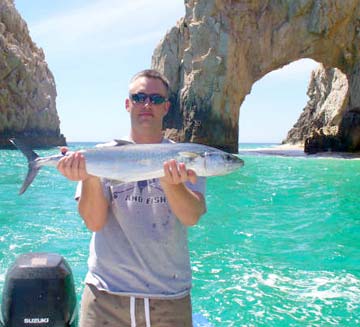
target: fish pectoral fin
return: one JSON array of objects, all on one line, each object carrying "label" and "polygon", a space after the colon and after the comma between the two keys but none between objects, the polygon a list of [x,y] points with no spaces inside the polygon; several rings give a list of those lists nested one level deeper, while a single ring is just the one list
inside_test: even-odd
[{"label": "fish pectoral fin", "polygon": [[116,142],[115,146],[121,146],[125,145],[134,144],[133,142],[125,140],[122,140],[114,139],[115,143]]},{"label": "fish pectoral fin", "polygon": [[199,154],[194,152],[179,152],[179,155],[185,158],[191,159],[195,159],[195,158],[199,157]]},{"label": "fish pectoral fin", "polygon": [[109,179],[108,181],[112,187],[113,186],[114,186],[126,183],[127,182],[113,179]]}]

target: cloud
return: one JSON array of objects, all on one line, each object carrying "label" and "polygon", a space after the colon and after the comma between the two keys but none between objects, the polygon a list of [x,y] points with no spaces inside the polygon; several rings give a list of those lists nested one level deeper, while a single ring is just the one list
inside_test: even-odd
[{"label": "cloud", "polygon": [[68,12],[61,12],[40,21],[35,22],[29,27],[33,38],[36,42],[54,51],[62,51],[62,49],[86,49],[99,47],[109,49],[116,47],[135,44],[139,42],[149,42],[154,40],[158,41],[171,26],[164,26],[162,17],[167,17],[167,22],[169,21],[168,17],[174,16],[173,27],[177,21],[184,13],[184,4],[179,1],[158,0],[155,7],[153,2],[146,0],[98,0],[96,1]]},{"label": "cloud", "polygon": [[99,32],[108,28],[120,21],[128,22],[130,16],[133,16],[134,12],[140,9],[144,1],[141,0],[123,3],[125,1],[102,0],[74,10],[70,12],[61,13],[38,22],[32,28],[33,34],[39,36],[44,35],[61,36],[61,33],[71,36],[72,39],[76,39],[85,35],[90,35],[95,32]]}]

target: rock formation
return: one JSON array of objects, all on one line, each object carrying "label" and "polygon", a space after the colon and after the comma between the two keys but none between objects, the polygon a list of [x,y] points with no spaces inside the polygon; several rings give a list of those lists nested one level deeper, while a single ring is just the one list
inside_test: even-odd
[{"label": "rock formation", "polygon": [[[301,58],[312,58],[326,67],[324,73],[316,72],[314,76],[324,74],[333,80],[329,82],[324,80],[325,84],[313,80],[308,91],[313,95],[309,102],[312,109],[303,114],[303,127],[298,139],[306,143],[311,152],[321,150],[322,144],[335,150],[339,146],[344,150],[359,150],[360,108],[360,0],[185,0],[186,13],[184,18],[179,21],[176,27],[172,28],[154,51],[152,66],[164,72],[172,84],[172,97],[173,105],[165,124],[171,133],[176,135],[178,140],[205,143],[233,152],[238,151],[238,131],[239,109],[247,94],[251,92],[252,85],[268,73]],[[338,84],[346,85],[346,90],[341,92],[342,100],[328,97],[332,90],[339,93]],[[330,136],[329,142],[324,141],[328,132]]]},{"label": "rock formation", "polygon": [[43,51],[36,46],[31,40],[27,26],[16,10],[12,0],[0,0],[0,147],[9,147],[8,137],[19,137],[26,140],[29,144],[36,146],[52,146],[65,144],[65,138],[60,133],[60,123],[56,109],[56,91],[54,79],[46,64]]},{"label": "rock formation", "polygon": [[[351,144],[358,144],[359,140],[348,143],[348,137],[342,134],[347,132],[343,129],[344,123],[349,116],[349,112],[347,112],[349,99],[349,85],[347,77],[339,69],[333,68],[326,68],[320,65],[312,74],[307,94],[309,96],[309,100],[303,112],[294,126],[288,133],[285,143],[304,144],[306,152],[313,153],[319,150],[327,151],[336,149],[342,151],[351,150]],[[347,126],[346,130],[355,136],[354,131],[351,131],[351,127]]]}]

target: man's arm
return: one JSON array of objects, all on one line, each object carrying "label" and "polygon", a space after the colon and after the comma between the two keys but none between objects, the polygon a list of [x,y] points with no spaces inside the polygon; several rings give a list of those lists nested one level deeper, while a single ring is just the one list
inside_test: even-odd
[{"label": "man's arm", "polygon": [[81,195],[78,202],[78,210],[88,229],[92,231],[98,231],[102,229],[106,223],[109,205],[107,200],[104,195],[100,179],[87,173],[85,159],[81,153],[76,152],[67,156],[66,156],[59,161],[57,168],[67,179],[74,181],[82,181],[82,186]]},{"label": "man's arm", "polygon": [[206,206],[204,197],[201,193],[193,191],[186,187],[185,182],[189,181],[192,183],[196,183],[197,177],[194,171],[186,169],[185,165],[182,163],[177,164],[176,160],[171,160],[164,163],[164,167],[165,177],[160,178],[160,182],[167,198],[167,200],[173,212],[182,223],[183,225],[192,226],[198,222],[202,214],[206,213]]}]

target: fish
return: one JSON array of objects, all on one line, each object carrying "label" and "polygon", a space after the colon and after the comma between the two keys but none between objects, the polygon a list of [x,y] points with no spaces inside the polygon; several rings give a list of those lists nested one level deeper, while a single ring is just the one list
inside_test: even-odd
[{"label": "fish", "polygon": [[[240,168],[244,165],[244,161],[235,154],[231,154],[209,146],[195,143],[169,143],[147,144],[135,144],[131,142],[120,140],[116,140],[116,145],[97,147],[77,151],[82,153],[85,159],[87,172],[92,175],[121,183],[127,183],[163,177],[164,175],[163,163],[174,158],[177,162],[185,164],[187,169],[191,169],[195,171],[198,176],[216,176],[225,175],[233,172]],[[49,166],[56,167],[60,159],[70,154],[70,152],[43,157],[41,157],[22,141],[13,138],[9,140],[14,146],[22,152],[27,159],[28,163],[28,172],[20,189],[19,196],[25,192],[37,175],[40,169],[44,166]]]}]

